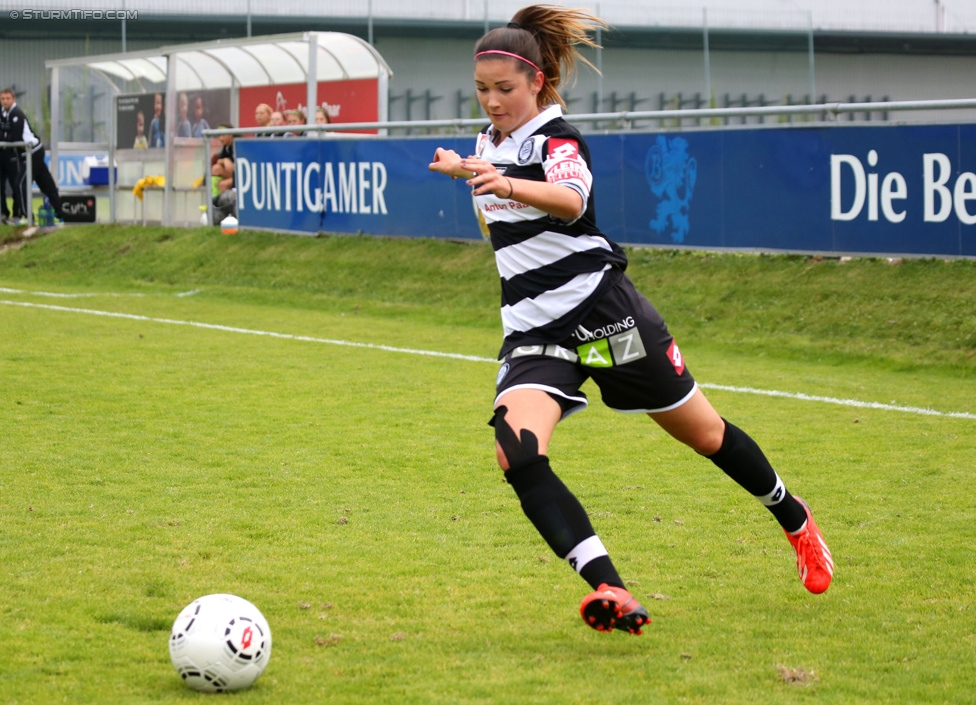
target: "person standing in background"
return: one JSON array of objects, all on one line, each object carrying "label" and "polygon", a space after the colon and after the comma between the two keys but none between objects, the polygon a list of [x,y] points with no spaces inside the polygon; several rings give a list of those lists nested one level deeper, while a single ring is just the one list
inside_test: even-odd
[{"label": "person standing in background", "polygon": [[[26,142],[31,145],[29,149],[33,179],[46,197],[54,211],[57,224],[63,223],[61,200],[57,186],[44,160],[45,151],[42,141],[33,130],[24,112],[17,105],[13,88],[4,88],[0,94],[0,142]],[[32,184],[27,183],[27,176],[23,153],[19,150],[8,150],[17,155],[17,184],[14,188],[15,198],[19,194],[25,215],[32,202]]]}]

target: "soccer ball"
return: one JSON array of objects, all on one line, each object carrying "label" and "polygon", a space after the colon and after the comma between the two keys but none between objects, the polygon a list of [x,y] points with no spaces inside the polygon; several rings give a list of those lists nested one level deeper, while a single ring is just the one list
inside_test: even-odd
[{"label": "soccer ball", "polygon": [[272,637],[267,622],[257,607],[243,598],[228,594],[213,594],[199,598],[184,608],[174,622],[169,642],[171,661],[187,686],[194,690],[210,692],[234,691],[248,687],[259,677],[266,667],[271,655]]}]

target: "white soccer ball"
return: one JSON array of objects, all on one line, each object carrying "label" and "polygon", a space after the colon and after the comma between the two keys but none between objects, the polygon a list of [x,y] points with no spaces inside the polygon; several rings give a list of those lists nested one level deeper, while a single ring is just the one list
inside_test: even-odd
[{"label": "white soccer ball", "polygon": [[257,607],[243,598],[228,594],[213,594],[199,598],[184,608],[174,622],[169,642],[171,661],[188,687],[197,691],[216,692],[234,691],[248,687],[262,674],[270,658],[272,643],[271,633],[267,622]]}]

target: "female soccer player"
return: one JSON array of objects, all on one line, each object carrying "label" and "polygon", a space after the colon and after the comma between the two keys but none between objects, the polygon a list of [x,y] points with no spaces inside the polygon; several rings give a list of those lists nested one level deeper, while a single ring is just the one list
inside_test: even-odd
[{"label": "female soccer player", "polygon": [[608,407],[626,413],[646,413],[668,433],[714,463],[767,507],[783,528],[795,550],[801,581],[810,592],[823,593],[831,582],[833,566],[830,553],[806,503],[790,494],[755,442],[747,434],[719,416],[697,386],[661,316],[624,275],[627,259],[622,249],[599,231],[595,219],[590,152],[580,133],[563,119],[558,86],[582,58],[577,45],[595,46],[586,32],[603,21],[583,10],[536,4],[520,10],[507,27],[491,30],[476,44],[474,75],[478,98],[491,123],[478,135],[475,155],[464,158],[452,150],[436,149],[430,170],[466,180],[488,225],[501,279],[503,338],[493,420],[498,461],[529,519],[556,554],[565,559],[595,590],[583,599],[580,610],[585,623],[600,631],[619,630],[640,634],[649,614],[627,590],[580,502],[552,471],[546,449],[558,421],[588,404],[580,385],[592,377]]}]

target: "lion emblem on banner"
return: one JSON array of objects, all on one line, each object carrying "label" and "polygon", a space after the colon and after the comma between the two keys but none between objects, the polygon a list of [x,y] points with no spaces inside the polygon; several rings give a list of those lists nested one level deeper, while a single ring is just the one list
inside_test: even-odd
[{"label": "lion emblem on banner", "polygon": [[688,155],[688,141],[680,137],[668,138],[662,135],[658,135],[655,144],[648,151],[645,161],[645,174],[652,193],[658,200],[654,218],[649,223],[649,228],[662,237],[669,237],[674,244],[683,243],[689,231],[690,225],[690,206],[697,176],[697,161]]}]

